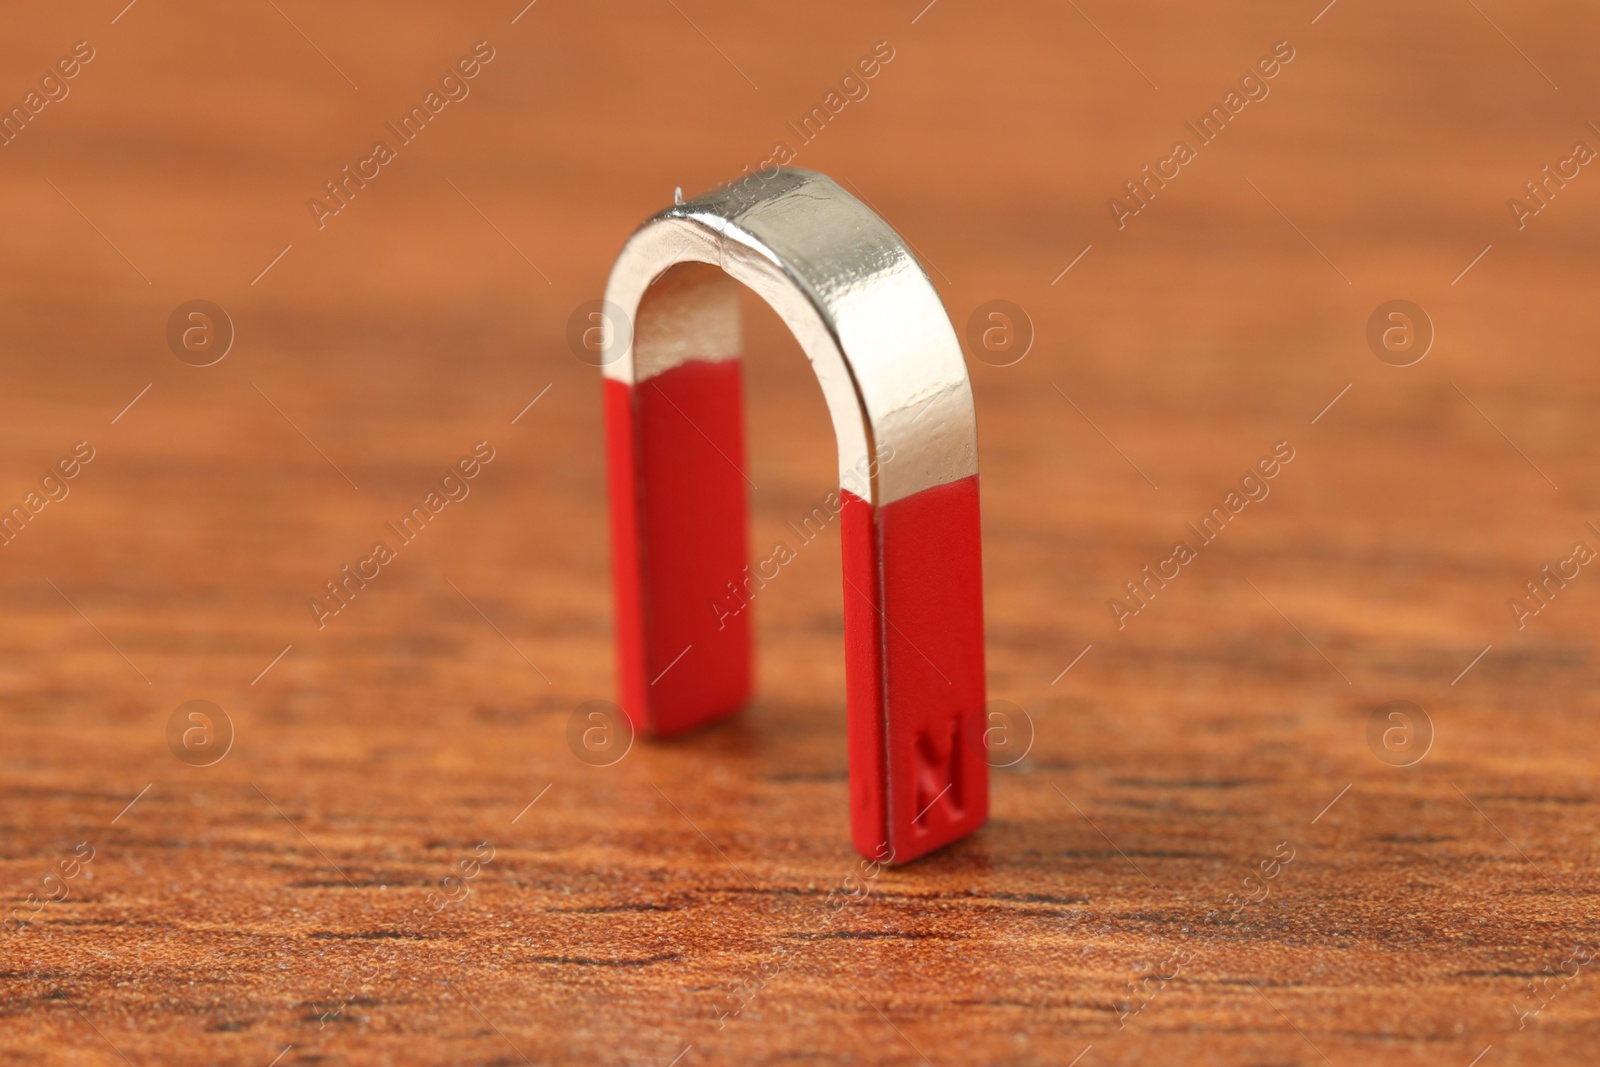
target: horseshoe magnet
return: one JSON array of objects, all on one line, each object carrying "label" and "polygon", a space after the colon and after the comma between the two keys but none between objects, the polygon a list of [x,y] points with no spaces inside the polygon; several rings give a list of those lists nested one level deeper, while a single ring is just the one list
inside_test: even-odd
[{"label": "horseshoe magnet", "polygon": [[799,341],[822,387],[837,439],[841,490],[829,506],[841,516],[852,841],[861,855],[903,863],[965,836],[986,821],[988,802],[978,468],[974,404],[959,342],[928,275],[885,221],[823,174],[777,167],[665,209],[632,234],[615,263],[606,290],[608,326],[601,347],[621,701],[638,731],[672,735],[732,714],[746,702],[751,688],[750,611],[730,609],[749,597],[738,284],[752,289],[771,306]]}]

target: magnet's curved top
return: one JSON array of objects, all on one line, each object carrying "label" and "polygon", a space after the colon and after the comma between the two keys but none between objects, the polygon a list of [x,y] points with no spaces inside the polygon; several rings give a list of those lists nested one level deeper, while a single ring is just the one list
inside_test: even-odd
[{"label": "magnet's curved top", "polygon": [[[822,386],[838,442],[841,484],[861,483],[870,472],[870,503],[880,506],[977,473],[976,423],[972,394],[959,342],[932,282],[903,241],[883,219],[824,175],[797,168],[758,173],[667,209],[648,221],[629,239],[611,271],[605,299],[629,319],[631,329],[609,330],[602,356],[605,376],[634,386],[688,360],[737,360],[741,352],[737,291],[707,272],[684,271],[680,264],[708,264],[759,294],[779,315],[803,347]],[[893,463],[873,461],[887,444]]]}]

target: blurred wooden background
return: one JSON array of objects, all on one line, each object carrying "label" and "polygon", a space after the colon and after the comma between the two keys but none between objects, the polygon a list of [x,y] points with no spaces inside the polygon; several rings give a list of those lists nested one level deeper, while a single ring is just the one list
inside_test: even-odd
[{"label": "blurred wooden background", "polygon": [[[22,1063],[896,1063],[1537,1064],[1589,1062],[1600,1027],[1600,984],[1573,949],[1595,944],[1596,578],[1582,568],[1521,631],[1506,603],[1600,523],[1594,281],[1599,178],[1582,166],[1520,230],[1506,200],[1600,136],[1592,5],[1352,0],[1173,7],[1140,2],[752,5],[699,0],[434,6],[97,2],[11,11],[0,44],[0,104],[17,105],[79,40],[95,53],[1,152],[0,503],[19,503],[79,440],[96,455],[1,551],[0,888],[15,923],[0,936],[0,1049]],[[1027,758],[994,774],[992,823],[959,847],[872,880],[870,896],[832,915],[826,894],[849,874],[838,546],[819,539],[759,597],[761,697],[738,721],[592,768],[565,743],[573,709],[613,694],[597,372],[569,352],[564,333],[633,226],[663,205],[760,164],[880,41],[894,56],[793,160],[846,181],[922,254],[959,330],[990,299],[1023,307],[1036,338],[1016,365],[970,361],[982,434],[990,695],[1023,708],[1037,733]],[[798,349],[764,308],[748,309],[754,545],[768,544],[831,488],[829,423]],[[307,604],[478,441],[496,457],[414,544],[319,631]],[[1296,450],[1270,489],[1120,631],[1107,605],[1280,440]],[[1120,231],[1106,205],[1283,40],[1295,58]],[[306,205],[483,40],[494,59],[321,230]],[[192,298],[222,305],[237,337],[220,363],[190,367],[167,350],[167,317]],[[1390,367],[1367,348],[1368,316],[1395,298],[1423,306],[1437,336],[1421,363]],[[168,718],[190,699],[223,707],[237,736],[220,763],[192,768],[168,750]],[[1399,699],[1427,710],[1434,739],[1420,763],[1392,767],[1367,740],[1373,709]]]}]

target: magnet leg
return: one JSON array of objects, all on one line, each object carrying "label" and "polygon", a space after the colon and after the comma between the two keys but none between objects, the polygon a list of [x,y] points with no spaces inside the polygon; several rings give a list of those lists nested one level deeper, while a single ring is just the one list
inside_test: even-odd
[{"label": "magnet leg", "polygon": [[690,360],[632,386],[610,378],[604,384],[615,604],[622,702],[637,730],[663,736],[687,730],[733,713],[747,701],[751,686],[750,610],[740,608],[747,555],[746,494],[740,363],[736,360]]},{"label": "magnet leg", "polygon": [[984,751],[985,679],[978,483],[976,475],[921,491],[876,509],[856,495],[842,491],[845,624],[853,844],[862,855],[881,860],[886,842],[894,862],[907,862],[972,832],[987,819],[988,767]]}]

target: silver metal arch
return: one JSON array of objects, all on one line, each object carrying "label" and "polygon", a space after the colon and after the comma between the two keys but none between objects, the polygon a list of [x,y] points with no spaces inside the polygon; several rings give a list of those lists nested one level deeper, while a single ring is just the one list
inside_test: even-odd
[{"label": "silver metal arch", "polygon": [[[708,264],[760,295],[789,327],[813,366],[830,412],[838,445],[841,486],[866,488],[863,472],[871,472],[870,503],[877,507],[977,473],[976,419],[970,385],[959,342],[931,280],[898,235],[885,221],[823,174],[779,167],[772,174],[759,173],[667,209],[643,224],[621,251],[608,280],[605,298],[633,324],[631,330],[608,330],[602,354],[604,376],[635,386],[685,361],[738,359],[742,352],[737,291],[713,272],[677,269],[682,264]],[[893,459],[877,465],[870,458],[887,444]]]}]

